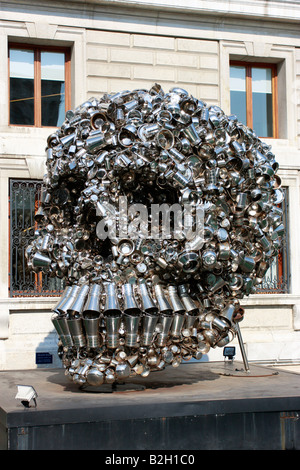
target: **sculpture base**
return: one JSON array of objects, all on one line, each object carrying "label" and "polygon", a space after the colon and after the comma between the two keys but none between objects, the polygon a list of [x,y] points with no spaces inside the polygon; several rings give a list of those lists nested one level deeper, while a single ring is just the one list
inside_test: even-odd
[{"label": "sculpture base", "polygon": [[120,383],[116,382],[118,383],[108,384],[104,384],[99,386],[95,386],[83,385],[79,387],[83,392],[94,393],[111,393],[118,392],[137,391],[141,391],[145,390],[146,387],[142,385],[129,383],[123,382],[125,383]]},{"label": "sculpture base", "polygon": [[[47,450],[72,449],[93,450],[105,450],[104,455],[112,455],[111,451],[127,451],[127,455],[133,455],[140,450],[165,450],[177,453],[184,450],[277,449],[300,449],[300,375],[283,371],[275,371],[267,367],[250,365],[250,372],[244,371],[242,362],[222,362],[194,363],[183,364],[178,368],[169,367],[162,371],[155,372],[144,378],[137,376],[114,387],[98,388],[97,393],[86,393],[64,375],[64,369],[43,369],[0,372],[0,449]],[[31,385],[37,392],[36,407],[25,408],[16,398],[17,384]]]}]

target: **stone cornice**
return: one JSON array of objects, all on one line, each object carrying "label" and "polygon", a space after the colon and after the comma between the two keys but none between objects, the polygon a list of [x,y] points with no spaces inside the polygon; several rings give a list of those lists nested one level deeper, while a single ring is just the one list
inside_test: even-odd
[{"label": "stone cornice", "polygon": [[[80,9],[81,13],[85,10],[94,11],[101,9],[117,9],[120,13],[120,8],[128,11],[128,9],[150,14],[155,15],[166,13],[170,14],[175,13],[190,15],[202,15],[218,16],[220,19],[230,17],[253,19],[257,19],[268,21],[299,22],[300,18],[300,4],[299,0],[290,1],[276,0],[249,0],[245,1],[235,0],[226,1],[222,0],[213,2],[209,0],[190,0],[187,2],[183,0],[79,0],[65,0],[63,6],[73,10]],[[0,3],[0,8],[6,10],[23,9],[23,12],[28,6],[27,0],[8,0]],[[44,8],[52,9],[61,8],[62,4],[56,1],[41,1],[33,0],[30,3],[31,7],[35,5]]]}]

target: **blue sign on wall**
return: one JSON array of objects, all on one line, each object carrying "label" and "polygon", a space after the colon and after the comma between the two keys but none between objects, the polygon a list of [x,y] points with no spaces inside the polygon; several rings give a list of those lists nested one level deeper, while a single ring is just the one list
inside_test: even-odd
[{"label": "blue sign on wall", "polygon": [[47,352],[37,352],[36,355],[36,364],[51,364],[53,361],[53,355]]}]

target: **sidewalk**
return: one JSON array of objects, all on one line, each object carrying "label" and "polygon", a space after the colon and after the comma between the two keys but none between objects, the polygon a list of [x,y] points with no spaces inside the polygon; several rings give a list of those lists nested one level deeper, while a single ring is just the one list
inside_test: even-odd
[{"label": "sidewalk", "polygon": [[300,364],[291,364],[287,365],[277,365],[267,366],[273,369],[280,370],[282,370],[286,372],[290,372],[298,374],[300,374]]},{"label": "sidewalk", "polygon": [[[0,449],[19,450],[135,450],[213,450],[278,450],[289,449],[300,450],[300,420],[297,412],[300,408],[300,374],[251,363],[249,374],[244,371],[241,361],[220,362],[193,363],[177,368],[169,367],[162,371],[154,371],[147,377],[134,376],[130,381],[118,384],[113,390],[110,384],[104,384],[97,389],[81,389],[66,377],[63,369],[42,369],[0,372]],[[17,384],[31,385],[37,393],[37,406],[27,408],[16,398]]]}]

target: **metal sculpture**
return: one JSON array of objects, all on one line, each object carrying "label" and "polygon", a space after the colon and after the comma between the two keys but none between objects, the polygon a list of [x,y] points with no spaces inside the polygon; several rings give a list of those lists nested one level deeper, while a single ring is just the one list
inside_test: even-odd
[{"label": "metal sculpture", "polygon": [[[105,95],[100,99],[91,98],[73,111],[67,111],[64,125],[47,140],[46,172],[41,205],[36,215],[38,226],[35,240],[26,250],[29,266],[36,272],[41,271],[66,280],[66,289],[53,311],[52,321],[59,336],[59,353],[68,376],[78,385],[98,386],[139,375],[146,378],[152,370],[162,370],[168,365],[175,367],[192,358],[199,359],[212,348],[226,346],[239,332],[238,326],[245,313],[239,300],[255,291],[279,250],[284,232],[280,204],[283,199],[277,163],[269,145],[265,144],[233,115],[228,116],[217,106],[210,106],[177,86],[166,93],[158,83],[148,91],[141,89]],[[153,207],[160,212],[167,207],[165,220],[154,211],[149,212]],[[164,231],[166,219],[170,231]],[[174,215],[174,208],[183,210]]]}]

